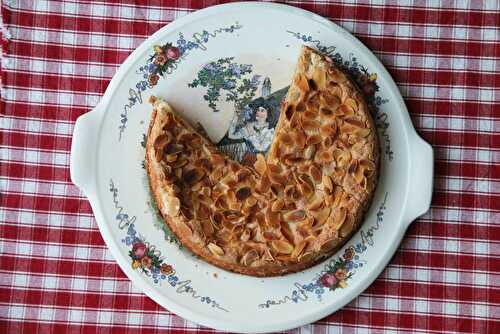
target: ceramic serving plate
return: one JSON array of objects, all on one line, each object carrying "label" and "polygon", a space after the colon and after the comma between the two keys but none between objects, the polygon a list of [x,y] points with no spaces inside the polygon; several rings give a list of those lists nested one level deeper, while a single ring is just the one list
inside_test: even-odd
[{"label": "ceramic serving plate", "polygon": [[[158,31],[133,52],[116,73],[98,107],[78,119],[75,126],[71,155],[71,178],[88,197],[104,240],[124,272],[144,293],[169,310],[187,319],[213,328],[241,332],[266,332],[293,328],[319,319],[339,309],[367,288],[385,267],[397,248],[409,224],[429,208],[432,190],[433,154],[431,147],[417,136],[399,91],[388,73],[374,55],[349,33],[327,20],[311,13],[284,5],[255,3],[238,3],[208,8],[179,19]],[[178,245],[175,238],[158,217],[149,191],[146,173],[143,167],[145,136],[152,110],[147,101],[151,95],[163,97],[184,117],[202,129],[221,150],[243,163],[251,163],[257,152],[265,152],[271,142],[279,112],[279,104],[287,90],[302,44],[309,45],[327,54],[353,76],[366,95],[376,121],[381,145],[381,175],[374,199],[361,228],[345,246],[331,258],[305,271],[280,277],[258,278],[235,274],[217,268],[197,258]],[[254,126],[255,131],[250,138],[241,129]],[[256,115],[257,108],[264,105],[267,113]]]}]

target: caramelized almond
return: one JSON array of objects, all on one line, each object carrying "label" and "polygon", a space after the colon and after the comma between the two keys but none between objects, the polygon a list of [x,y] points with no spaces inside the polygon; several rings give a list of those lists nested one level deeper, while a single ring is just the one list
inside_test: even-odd
[{"label": "caramelized almond", "polygon": [[306,214],[304,210],[297,210],[289,212],[288,212],[283,215],[284,220],[288,222],[297,222],[302,221],[306,218]]},{"label": "caramelized almond", "polygon": [[322,180],[322,175],[321,171],[317,166],[313,165],[311,165],[309,169],[309,174],[314,182],[316,183],[320,183]]},{"label": "caramelized almond", "polygon": [[298,258],[306,247],[307,245],[307,241],[305,240],[303,240],[297,244],[294,249],[292,253],[291,254],[291,258],[295,259]]},{"label": "caramelized almond", "polygon": [[207,247],[212,254],[218,256],[223,256],[224,254],[224,250],[220,247],[214,243],[209,243],[207,246]]},{"label": "caramelized almond", "polygon": [[271,246],[277,253],[282,254],[290,254],[293,252],[294,248],[288,241],[282,240],[275,240],[271,242]]},{"label": "caramelized almond", "polygon": [[259,255],[257,251],[253,249],[252,249],[248,251],[242,256],[242,257],[240,261],[244,266],[249,266],[254,262],[259,259]]}]

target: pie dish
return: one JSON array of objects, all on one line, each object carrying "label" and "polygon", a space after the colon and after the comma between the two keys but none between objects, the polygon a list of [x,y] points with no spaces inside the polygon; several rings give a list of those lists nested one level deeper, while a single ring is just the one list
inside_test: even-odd
[{"label": "pie dish", "polygon": [[197,132],[162,99],[150,97],[154,108],[147,137],[145,165],[154,199],[165,221],[182,243],[197,255],[219,267],[236,272],[256,276],[280,275],[304,269],[332,255],[357,229],[371,200],[377,179],[378,143],[375,126],[363,97],[356,85],[331,59],[308,47],[302,47],[291,85],[281,107],[281,111],[267,159],[259,153],[253,168],[241,164],[220,153],[212,143]]},{"label": "pie dish", "polygon": [[[172,22],[149,38],[130,55],[115,74],[102,98],[93,110],[79,117],[74,128],[70,165],[71,179],[88,198],[101,234],[116,262],[136,287],[171,312],[202,325],[233,332],[271,332],[289,329],[318,320],[334,312],[350,302],[370,285],[387,265],[400,243],[409,224],[428,210],[432,194],[433,160],[432,148],[416,134],[397,86],[383,66],[369,50],[347,32],[324,18],[296,8],[271,3],[234,3],[201,10]],[[217,143],[217,149],[245,164],[254,163],[257,155],[267,152],[275,132],[277,102],[286,92],[292,78],[300,49],[304,44],[330,55],[331,59],[349,73],[362,90],[376,125],[380,148],[377,186],[372,201],[357,232],[334,254],[323,262],[298,272],[280,276],[262,278],[228,272],[195,257],[184,247],[164,241],[172,236],[156,213],[143,163],[145,154],[144,142],[151,118],[151,105],[147,102],[151,96],[162,96],[179,115],[197,128],[201,124],[211,142]],[[252,109],[239,108],[249,100]],[[235,126],[241,120],[245,127]]]}]

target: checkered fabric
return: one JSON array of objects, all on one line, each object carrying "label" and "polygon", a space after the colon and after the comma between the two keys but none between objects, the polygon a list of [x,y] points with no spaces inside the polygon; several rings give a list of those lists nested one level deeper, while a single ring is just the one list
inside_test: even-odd
[{"label": "checkered fabric", "polygon": [[[2,0],[1,136],[0,175],[1,195],[0,218],[0,333],[130,333],[168,330],[206,332],[210,330],[184,320],[161,307],[137,290],[118,267],[102,239],[87,200],[70,180],[69,165],[71,138],[75,120],[96,105],[118,67],[139,44],[158,29],[179,17],[219,1],[147,1],[134,5],[115,0],[88,1]],[[397,253],[378,279],[357,298],[341,310],[315,323],[292,331],[298,333],[433,332],[500,333],[500,2],[475,0],[388,1],[376,0],[317,1],[301,0],[285,2],[320,14],[349,30],[375,53],[391,73],[406,100],[415,128],[435,149],[435,188],[431,210],[411,225]]]}]

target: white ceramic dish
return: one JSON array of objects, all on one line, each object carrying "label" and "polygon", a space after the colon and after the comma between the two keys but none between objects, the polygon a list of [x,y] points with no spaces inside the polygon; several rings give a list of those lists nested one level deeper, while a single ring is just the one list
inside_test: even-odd
[{"label": "white ceramic dish", "polygon": [[[88,197],[103,237],[121,268],[133,282],[157,303],[185,318],[213,328],[242,332],[267,332],[292,328],[315,321],[339,309],[367,288],[385,267],[397,248],[408,226],[414,219],[428,210],[432,193],[433,155],[431,147],[417,136],[399,91],[388,73],[372,53],[349,33],[327,20],[311,13],[283,5],[256,3],[237,3],[208,8],[179,19],[158,31],[133,52],[116,73],[99,105],[92,111],[80,117],[75,125],[71,156],[71,178]],[[259,145],[248,138],[236,142],[222,138],[227,134],[232,117],[240,117],[244,124],[252,123],[253,103],[264,100],[268,102],[268,128],[272,130],[272,119],[277,113],[275,103],[283,95],[293,71],[301,44],[308,44],[330,54],[355,76],[372,100],[382,148],[380,181],[371,207],[361,228],[342,250],[325,262],[299,273],[264,279],[233,274],[209,265],[168,241],[150,201],[146,175],[142,165],[145,150],[141,144],[148,125],[151,109],[147,102],[151,94],[166,98],[186,119],[201,123],[212,140],[240,159],[247,159]]]}]

